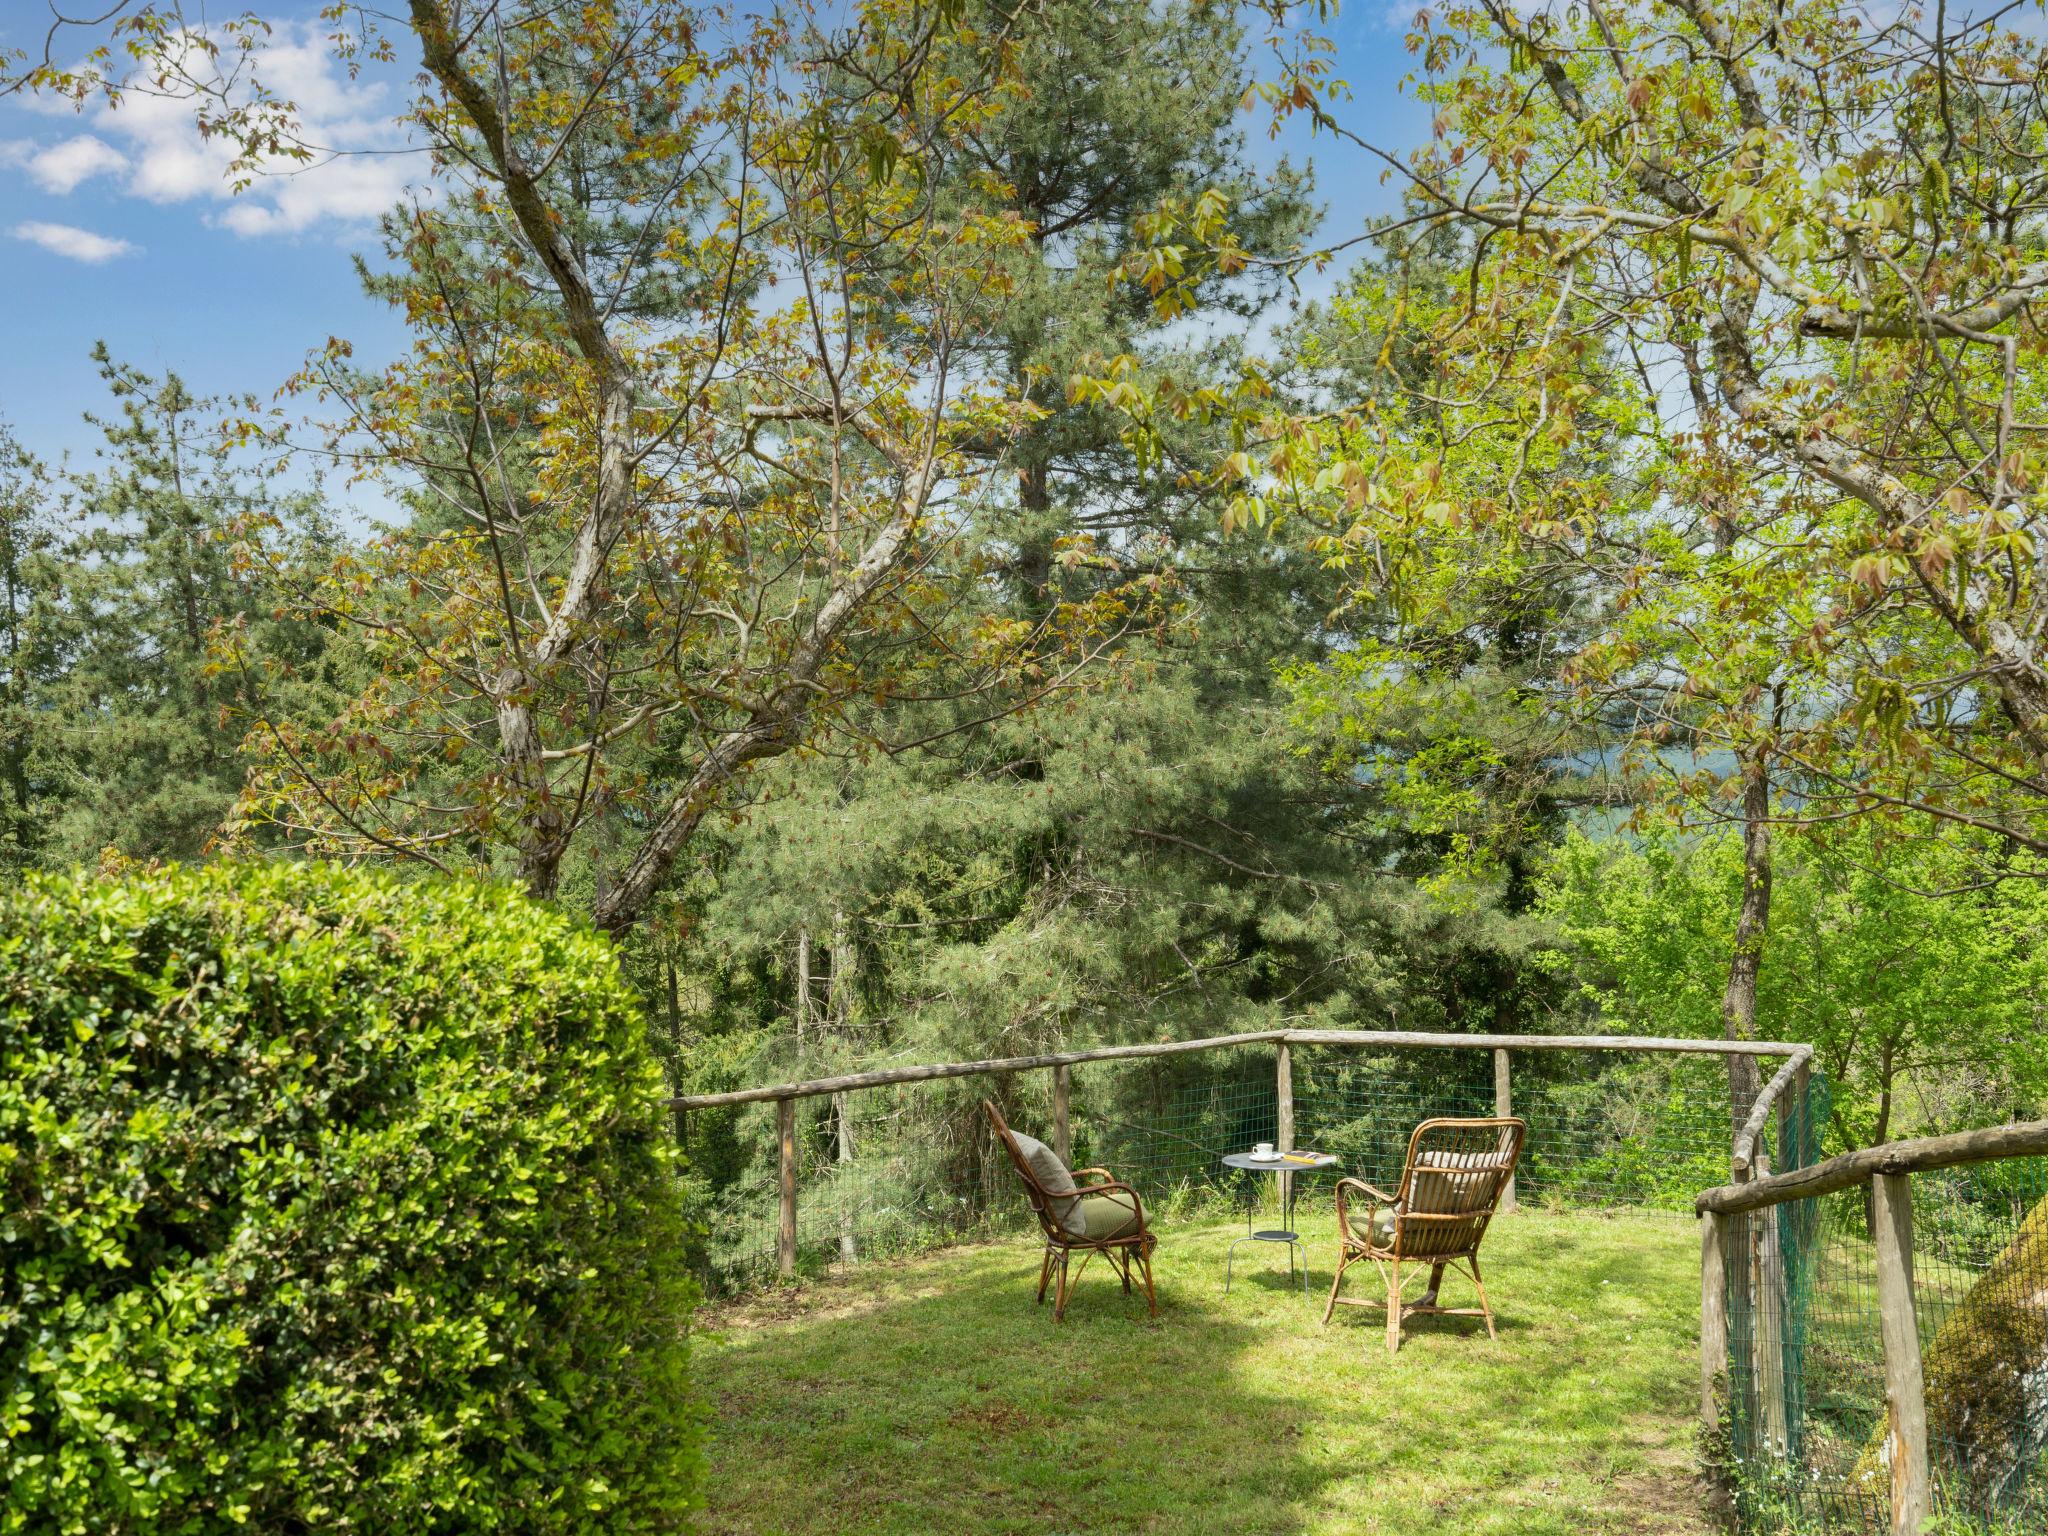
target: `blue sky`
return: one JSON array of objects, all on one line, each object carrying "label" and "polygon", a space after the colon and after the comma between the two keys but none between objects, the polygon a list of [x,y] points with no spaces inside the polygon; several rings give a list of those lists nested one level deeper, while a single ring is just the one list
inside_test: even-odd
[{"label": "blue sky", "polygon": [[[328,61],[307,18],[313,7],[259,4],[255,7],[277,25],[267,74],[301,107],[310,130],[324,143],[365,151],[289,177],[265,178],[237,197],[220,174],[223,152],[199,142],[183,105],[132,96],[117,110],[0,100],[0,291],[8,295],[9,324],[0,351],[0,412],[27,445],[47,459],[90,456],[97,437],[81,418],[107,403],[88,354],[96,340],[106,339],[116,356],[151,370],[174,369],[201,393],[250,392],[269,397],[329,335],[347,338],[365,362],[391,356],[405,341],[394,315],[362,295],[350,258],[376,251],[374,219],[425,172],[389,125],[405,91],[402,72],[350,82]],[[1382,142],[1408,145],[1427,132],[1427,114],[1397,88],[1410,68],[1398,13],[1367,3],[1342,14],[1326,31],[1338,44],[1338,71],[1355,93],[1345,121]],[[1393,205],[1394,193],[1361,155],[1295,128],[1269,146],[1260,121],[1247,120],[1255,154],[1313,158],[1330,240],[1356,230],[1361,219]],[[0,46],[40,45],[25,26],[41,9],[0,4]]]}]

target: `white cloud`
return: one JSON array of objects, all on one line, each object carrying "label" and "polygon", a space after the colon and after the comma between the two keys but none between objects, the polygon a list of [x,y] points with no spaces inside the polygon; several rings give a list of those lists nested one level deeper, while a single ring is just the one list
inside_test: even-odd
[{"label": "white cloud", "polygon": [[[374,78],[369,70],[353,80],[332,57],[319,26],[278,24],[254,60],[254,73],[273,94],[295,104],[301,140],[318,151],[310,163],[281,155],[267,159],[246,188],[237,194],[230,171],[235,152],[231,143],[199,135],[192,101],[141,90],[128,91],[116,108],[102,104],[87,110],[93,131],[50,145],[17,141],[0,143],[0,161],[19,165],[44,190],[66,194],[92,176],[107,176],[124,193],[158,205],[208,204],[207,221],[245,236],[300,233],[331,225],[355,235],[401,199],[410,178],[424,173],[425,157],[412,154],[390,78]],[[202,55],[194,48],[185,61],[197,71]]]},{"label": "white cloud", "polygon": [[14,238],[30,242],[58,255],[89,264],[99,264],[115,258],[138,253],[140,248],[127,240],[105,236],[71,225],[39,221],[27,221],[14,226],[10,232]]},{"label": "white cloud", "polygon": [[127,167],[126,158],[105,141],[91,134],[79,134],[49,146],[19,140],[0,143],[0,160],[21,166],[41,189],[60,195],[69,194],[81,183],[95,176],[115,173]]}]

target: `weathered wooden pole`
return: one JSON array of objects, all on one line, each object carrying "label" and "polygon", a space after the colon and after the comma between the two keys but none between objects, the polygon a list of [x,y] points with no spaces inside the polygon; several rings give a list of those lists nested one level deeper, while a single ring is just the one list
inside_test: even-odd
[{"label": "weathered wooden pole", "polygon": [[1070,1067],[1064,1063],[1052,1067],[1052,1098],[1054,1149],[1061,1162],[1071,1168],[1073,1162],[1071,1143],[1070,1104]]},{"label": "weathered wooden pole", "polygon": [[795,1128],[795,1101],[792,1097],[777,1100],[780,1187],[778,1237],[778,1272],[783,1279],[793,1278],[795,1272],[797,1245],[796,1209],[797,1191],[797,1154]]},{"label": "weathered wooden pole", "polygon": [[841,1261],[850,1265],[856,1260],[855,1215],[852,1203],[850,1168],[855,1155],[849,1116],[850,1094],[842,1092],[831,1096],[836,1126],[836,1157],[839,1187],[837,1193],[840,1212],[839,1248]]},{"label": "weathered wooden pole", "polygon": [[[1495,1115],[1500,1118],[1510,1118],[1513,1112],[1510,1079],[1509,1050],[1497,1047],[1493,1052]],[[1515,1178],[1511,1175],[1502,1194],[1501,1209],[1514,1212],[1518,1207]]]},{"label": "weathered wooden pole", "polygon": [[[1753,1240],[1755,1275],[1752,1298],[1752,1333],[1759,1421],[1765,1443],[1771,1454],[1783,1459],[1789,1451],[1784,1344],[1784,1278],[1781,1243],[1781,1207],[1773,1205],[1752,1214],[1749,1224]],[[1769,1177],[1771,1170],[1769,1156],[1756,1154],[1756,1176]]]},{"label": "weathered wooden pole", "polygon": [[1730,1224],[1740,1220],[1708,1212],[1701,1214],[1701,1419],[1703,1432],[1710,1436],[1718,1432],[1725,1412],[1728,1375],[1727,1241]]},{"label": "weathered wooden pole", "polygon": [[1925,1395],[1920,1342],[1915,1310],[1910,1175],[1878,1175],[1873,1181],[1873,1233],[1876,1251],[1876,1274],[1886,1382],[1887,1423],[1886,1458],[1890,1472],[1891,1536],[1918,1536],[1928,1512],[1930,1479]]},{"label": "weathered wooden pole", "polygon": [[[1295,1139],[1295,1121],[1291,1056],[1291,1048],[1287,1042],[1281,1040],[1276,1047],[1276,1147],[1283,1152],[1292,1151]],[[1292,1174],[1282,1172],[1278,1179],[1282,1212],[1290,1209]]]},{"label": "weathered wooden pole", "polygon": [[1290,1046],[1284,1040],[1276,1046],[1276,1147],[1283,1152],[1294,1148],[1295,1128],[1295,1113]]},{"label": "weathered wooden pole", "polygon": [[794,1017],[798,1058],[801,1062],[806,1029],[812,1013],[811,970],[811,937],[808,927],[799,929],[796,950],[796,979]]},{"label": "weathered wooden pole", "polygon": [[[1751,1169],[1744,1155],[1742,1115],[1738,1108],[1732,1119],[1731,1156],[1731,1180],[1737,1183],[1747,1182]],[[1741,1058],[1731,1054],[1726,1059],[1726,1066],[1729,1077],[1731,1104],[1739,1100],[1741,1075],[1744,1064]]]},{"label": "weathered wooden pole", "polygon": [[1802,1061],[1795,1068],[1790,1082],[1778,1101],[1778,1147],[1777,1166],[1780,1172],[1804,1165],[1808,1139],[1812,1133],[1810,1106],[1808,1100],[1811,1078],[1810,1061]]}]

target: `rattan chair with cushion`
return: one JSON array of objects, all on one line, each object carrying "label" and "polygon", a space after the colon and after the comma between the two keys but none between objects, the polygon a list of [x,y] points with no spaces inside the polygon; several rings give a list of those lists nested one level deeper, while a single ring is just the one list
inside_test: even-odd
[{"label": "rattan chair with cushion", "polygon": [[[986,1115],[1024,1185],[1045,1241],[1037,1298],[1042,1305],[1048,1286],[1056,1278],[1054,1318],[1062,1321],[1071,1290],[1091,1257],[1102,1253],[1120,1277],[1126,1294],[1131,1291],[1134,1267],[1142,1281],[1151,1316],[1158,1315],[1150,1261],[1157,1237],[1151,1232],[1138,1194],[1101,1167],[1069,1171],[1050,1147],[1009,1127],[993,1102],[983,1102]],[[1083,1257],[1069,1275],[1070,1259],[1077,1252]]]},{"label": "rattan chair with cushion", "polygon": [[[1517,1164],[1527,1134],[1520,1118],[1437,1119],[1422,1122],[1412,1135],[1398,1194],[1390,1196],[1365,1181],[1346,1177],[1335,1186],[1340,1256],[1323,1322],[1327,1325],[1337,1305],[1385,1306],[1387,1349],[1398,1352],[1403,1315],[1480,1316],[1491,1339],[1497,1335],[1480,1273],[1478,1249]],[[1378,1267],[1386,1285],[1386,1300],[1341,1296],[1340,1290],[1347,1267],[1367,1258]],[[1436,1303],[1445,1269],[1462,1267],[1478,1291],[1478,1308],[1444,1308]],[[1404,1264],[1412,1275],[1423,1263],[1431,1266],[1428,1290],[1417,1302],[1402,1302]]]}]

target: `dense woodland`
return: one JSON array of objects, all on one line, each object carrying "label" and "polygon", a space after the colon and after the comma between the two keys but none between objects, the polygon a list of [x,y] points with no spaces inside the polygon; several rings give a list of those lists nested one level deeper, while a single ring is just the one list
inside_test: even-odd
[{"label": "dense woodland", "polygon": [[[442,195],[391,211],[362,283],[413,328],[413,349],[383,368],[319,350],[283,399],[196,399],[178,377],[102,354],[101,448],[64,463],[0,440],[0,855],[11,869],[309,855],[499,876],[588,919],[620,944],[679,1087],[722,1087],[873,1062],[972,1057],[1294,1024],[1456,1030],[1600,1029],[1811,1040],[1835,1089],[1835,1146],[2031,1113],[2048,1101],[2048,697],[2038,423],[2039,101],[2003,84],[2037,45],[1980,26],[1941,44],[1826,7],[1450,9],[1411,38],[1439,137],[1390,149],[1407,216],[1343,228],[1347,195],[1266,147],[1267,113],[1352,132],[1311,17],[1180,0],[1149,7],[891,3],[721,27],[671,3],[466,8],[415,0],[399,34],[365,13],[342,45],[416,67]],[[290,143],[288,103],[196,91],[258,173]],[[126,37],[177,82],[207,79],[204,53],[153,10]],[[32,89],[93,99],[110,77],[63,54],[16,62]],[[404,511],[369,529],[350,497],[366,474]]]}]

